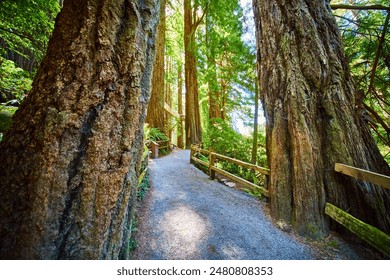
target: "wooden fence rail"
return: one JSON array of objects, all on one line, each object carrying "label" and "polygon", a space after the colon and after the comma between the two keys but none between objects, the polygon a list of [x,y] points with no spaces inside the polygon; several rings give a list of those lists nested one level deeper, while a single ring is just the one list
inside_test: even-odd
[{"label": "wooden fence rail", "polygon": [[[371,225],[367,224],[332,204],[330,203],[326,203],[325,210],[325,214],[326,214],[340,224],[355,234],[361,239],[365,241],[386,255],[390,256],[390,236]],[[335,167],[335,171],[358,179],[367,181],[390,190],[390,177],[380,174],[342,164],[336,162]]]},{"label": "wooden fence rail", "polygon": [[[244,179],[215,166],[216,160],[217,158],[223,160],[228,161],[248,169],[251,170],[257,171],[266,176],[269,176],[271,170],[265,168],[232,158],[200,148],[196,146],[192,145],[191,148],[191,152],[190,159],[191,163],[196,162],[204,166],[208,167],[210,176],[211,179],[215,179],[215,172],[219,173],[225,176],[234,181],[242,184],[248,187],[255,188],[259,190],[262,195],[269,197],[269,191],[263,187],[257,185]],[[195,157],[195,153],[205,154],[209,156],[209,162],[202,161],[202,160]]]},{"label": "wooden fence rail", "polygon": [[[365,241],[386,255],[390,257],[390,236],[373,226],[365,223],[341,209],[330,203],[326,203],[325,210],[325,214],[339,223],[355,234],[361,239]],[[270,197],[268,190],[262,187],[256,185],[246,180],[217,167],[215,164],[217,159],[225,160],[251,170],[257,171],[266,176],[270,176],[270,170],[265,168],[242,161],[219,154],[192,145],[190,159],[191,163],[195,162],[207,167],[208,167],[211,179],[215,179],[215,172],[219,173],[234,181],[238,182],[246,186],[257,188],[265,197]],[[358,179],[367,181],[387,189],[390,189],[390,177],[380,174],[357,168],[339,163],[335,163],[335,171]],[[199,153],[204,155],[208,155],[209,162],[206,162],[194,156]]]},{"label": "wooden fence rail", "polygon": [[325,209],[325,213],[334,220],[342,225],[355,234],[361,239],[365,241],[382,252],[388,255],[390,254],[390,236],[375,227],[365,223],[349,214],[341,209],[333,205],[334,204],[327,203]]},{"label": "wooden fence rail", "polygon": [[335,163],[335,171],[361,180],[367,181],[387,189],[390,189],[390,177],[380,174],[365,170],[350,166],[339,163]]}]

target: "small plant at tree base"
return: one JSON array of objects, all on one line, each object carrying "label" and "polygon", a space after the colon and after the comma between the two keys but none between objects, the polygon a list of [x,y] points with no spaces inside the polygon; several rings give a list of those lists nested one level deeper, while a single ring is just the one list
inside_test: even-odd
[{"label": "small plant at tree base", "polygon": [[130,227],[131,236],[130,237],[128,245],[129,247],[129,251],[131,252],[135,250],[137,248],[138,244],[136,240],[133,236],[133,233],[137,231],[137,221],[135,217],[133,217]]},{"label": "small plant at tree base", "polygon": [[332,248],[335,249],[340,249],[340,243],[335,240],[329,240],[331,241],[327,242],[327,246]]},{"label": "small plant at tree base", "polygon": [[321,235],[319,230],[318,227],[313,224],[307,224],[306,227],[306,229],[309,235],[309,237],[315,240],[317,240],[321,238]]},{"label": "small plant at tree base", "polygon": [[162,132],[157,128],[150,128],[147,123],[146,125],[145,123],[144,127],[145,139],[152,141],[165,141],[170,139]]},{"label": "small plant at tree base", "polygon": [[253,196],[260,199],[261,198],[263,198],[263,196],[261,192],[256,188],[251,188],[253,189],[247,188],[242,188],[243,191],[244,189],[244,191],[252,196]]},{"label": "small plant at tree base", "polygon": [[138,189],[137,198],[138,201],[142,201],[145,198],[146,194],[150,187],[149,180],[149,174],[147,173],[143,179]]},{"label": "small plant at tree base", "polygon": [[136,240],[132,238],[130,238],[129,241],[129,251],[131,251],[131,252],[135,250],[136,249],[138,245]]}]

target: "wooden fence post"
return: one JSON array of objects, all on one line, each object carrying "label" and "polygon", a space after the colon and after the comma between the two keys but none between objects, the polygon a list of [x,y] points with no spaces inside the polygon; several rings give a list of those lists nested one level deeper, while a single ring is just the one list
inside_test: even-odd
[{"label": "wooden fence post", "polygon": [[152,158],[154,159],[158,158],[159,152],[159,144],[153,141],[151,143],[151,148]]},{"label": "wooden fence post", "polygon": [[191,144],[190,151],[190,164],[194,164],[194,162],[192,158],[194,155],[194,146],[195,145]]},{"label": "wooden fence post", "polygon": [[214,153],[212,152],[210,152],[209,157],[209,169],[210,179],[213,180],[215,179],[215,170],[212,169],[213,166],[214,168],[215,156],[214,158]]}]

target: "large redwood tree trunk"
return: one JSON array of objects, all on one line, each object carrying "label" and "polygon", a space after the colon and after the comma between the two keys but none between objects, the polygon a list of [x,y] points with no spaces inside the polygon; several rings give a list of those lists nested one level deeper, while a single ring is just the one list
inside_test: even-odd
[{"label": "large redwood tree trunk", "polygon": [[150,84],[154,53],[155,29],[158,21],[159,1],[149,0],[140,1],[124,0],[67,0],[57,20],[54,32],[49,43],[47,54],[36,77],[30,94],[14,117],[13,125],[0,146],[0,257],[24,259],[109,259],[126,258],[128,253],[129,230],[143,145],[143,126],[146,106],[150,96]]},{"label": "large redwood tree trunk", "polygon": [[156,57],[153,72],[152,81],[151,98],[148,106],[147,113],[146,122],[151,126],[149,127],[158,128],[161,132],[165,132],[166,125],[165,120],[164,100],[165,100],[164,82],[165,70],[165,33],[166,25],[165,12],[166,0],[161,0],[160,13],[160,19],[157,30]]},{"label": "large redwood tree trunk", "polygon": [[200,118],[199,106],[197,70],[196,61],[196,53],[195,49],[196,45],[195,41],[196,35],[195,37],[196,30],[200,22],[194,16],[198,7],[191,5],[191,0],[184,0],[184,36],[185,58],[185,84],[186,92],[185,115],[186,149],[190,148],[191,144],[199,144],[202,140],[202,132]]},{"label": "large redwood tree trunk", "polygon": [[331,12],[328,1],[316,0],[312,1],[296,0],[289,1],[273,0],[253,0],[257,32],[259,71],[262,101],[264,105],[267,122],[267,144],[269,164],[271,170],[270,185],[272,215],[277,219],[291,224],[299,233],[315,236],[325,235],[329,229],[329,221],[324,213],[325,202],[330,202],[359,218],[390,233],[390,191],[335,173],[334,164],[338,162],[389,175],[389,168],[381,156],[362,118],[355,100],[353,82],[349,73],[336,23]]}]

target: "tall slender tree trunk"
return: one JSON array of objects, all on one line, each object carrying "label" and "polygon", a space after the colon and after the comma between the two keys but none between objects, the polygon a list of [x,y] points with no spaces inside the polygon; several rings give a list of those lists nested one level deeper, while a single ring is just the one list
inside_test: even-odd
[{"label": "tall slender tree trunk", "polygon": [[221,107],[220,109],[221,113],[221,117],[224,121],[226,118],[226,114],[227,116],[226,109],[226,105],[228,93],[227,90],[228,86],[226,81],[224,79],[220,79],[220,92],[221,96],[220,97],[222,101],[221,102]]},{"label": "tall slender tree trunk", "polygon": [[[172,118],[171,114],[164,110],[165,116],[165,133],[170,140],[172,141]],[[169,80],[166,84],[165,91],[165,102],[168,106],[172,108],[172,99],[171,86]],[[173,60],[168,57],[167,56],[166,68],[165,72],[169,78],[171,72],[172,66],[172,61]]]},{"label": "tall slender tree trunk", "polygon": [[154,54],[155,29],[158,21],[159,1],[99,0],[67,0],[57,20],[47,53],[33,84],[33,89],[14,117],[13,124],[0,146],[0,258],[45,259],[114,259],[127,257],[133,206],[138,178],[140,159],[143,149],[143,127],[147,102],[150,97],[150,85]]},{"label": "tall slender tree trunk", "polygon": [[221,113],[220,95],[216,70],[216,63],[214,58],[210,56],[208,56],[208,65],[210,73],[209,74],[208,85],[209,89],[208,93],[209,113],[209,119],[211,120],[217,118],[222,118]]},{"label": "tall slender tree trunk", "polygon": [[148,107],[146,121],[150,127],[157,128],[164,133],[166,124],[165,119],[164,101],[165,97],[164,87],[165,65],[165,39],[166,23],[165,14],[166,0],[161,0],[160,11],[160,21],[158,25],[157,32],[156,53],[156,57],[153,72],[152,82],[151,97]]},{"label": "tall slender tree trunk", "polygon": [[207,12],[206,19],[206,41],[208,52],[207,50],[207,55],[208,81],[207,79],[208,85],[208,90],[209,119],[211,122],[210,124],[212,125],[212,120],[216,118],[221,118],[221,109],[219,97],[219,88],[217,74],[217,67],[215,59],[215,50],[216,46],[215,42],[212,42],[212,37],[213,27],[211,17]]},{"label": "tall slender tree trunk", "polygon": [[186,141],[186,149],[190,148],[191,144],[201,143],[202,139],[202,134],[200,117],[198,94],[198,86],[197,71],[195,50],[196,46],[195,37],[197,27],[199,23],[193,15],[196,14],[197,7],[192,7],[191,0],[184,0],[184,35],[185,57],[185,86],[186,90],[185,119]]},{"label": "tall slender tree trunk", "polygon": [[389,175],[390,170],[380,154],[361,115],[355,113],[355,100],[353,82],[349,73],[336,23],[329,7],[329,1],[312,1],[294,0],[290,1],[270,0],[253,0],[256,21],[261,99],[264,105],[267,122],[267,145],[269,164],[271,171],[270,184],[271,210],[274,217],[291,224],[299,233],[316,236],[326,234],[329,229],[329,221],[324,213],[324,207],[327,200],[362,220],[390,233],[390,191],[339,174],[334,171],[334,164],[338,162]]},{"label": "tall slender tree trunk", "polygon": [[258,142],[258,123],[259,103],[259,92],[258,81],[255,81],[255,103],[254,122],[253,142],[252,150],[251,161],[251,163],[256,165],[257,160]]},{"label": "tall slender tree trunk", "polygon": [[178,83],[178,113],[180,117],[178,121],[178,125],[177,142],[179,148],[184,148],[183,126],[183,118],[182,120],[183,112],[183,93],[182,89],[183,87],[182,68],[182,64],[178,64],[178,75],[177,79]]}]

